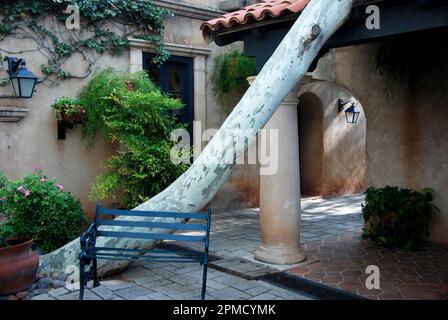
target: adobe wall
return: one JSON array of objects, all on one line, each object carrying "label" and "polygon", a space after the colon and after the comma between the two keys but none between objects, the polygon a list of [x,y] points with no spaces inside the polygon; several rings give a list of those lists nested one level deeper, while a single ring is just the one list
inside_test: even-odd
[{"label": "adobe wall", "polygon": [[426,44],[425,48],[433,58],[420,61],[425,70],[419,75],[419,88],[415,92],[401,85],[393,88],[392,97],[386,98],[384,93],[385,85],[385,78],[372,71],[372,57],[378,45],[372,44],[338,49],[336,56],[336,81],[361,99],[367,121],[367,169],[366,186],[376,186],[395,185],[419,190],[428,186],[435,190],[435,203],[441,211],[434,216],[430,232],[432,241],[448,245],[448,142],[448,110],[447,106],[448,96],[448,80],[447,76],[448,66],[448,43],[441,41]]},{"label": "adobe wall", "polygon": [[[93,215],[96,203],[88,198],[89,189],[96,176],[104,172],[103,161],[113,155],[117,147],[109,144],[99,137],[95,141],[94,150],[88,150],[85,142],[81,141],[82,131],[80,126],[67,130],[65,140],[57,140],[57,123],[51,112],[50,105],[58,98],[64,96],[75,97],[79,91],[89,80],[90,76],[85,79],[70,79],[57,82],[52,86],[47,83],[41,83],[36,86],[36,92],[32,99],[0,99],[0,107],[28,108],[29,110],[24,118],[17,122],[0,121],[0,169],[12,178],[20,178],[33,171],[35,166],[39,165],[49,177],[56,177],[61,184],[81,200],[83,207],[89,216]],[[199,18],[205,11],[201,11],[196,18],[179,14],[166,20],[166,42],[180,47],[183,55],[190,50],[187,55],[198,57],[199,63],[195,67],[195,101],[198,107],[194,117],[201,122],[203,129],[211,127],[218,128],[225,118],[211,94],[209,76],[215,55],[231,48],[219,48],[215,44],[208,45],[203,41],[199,26],[204,21]],[[246,172],[237,169],[215,202],[216,208],[225,208],[234,204],[247,203],[245,190]],[[25,39],[8,38],[0,43],[2,49],[10,51],[24,51],[19,56],[26,59],[28,68],[38,76],[43,77],[39,66],[47,62],[47,58],[35,51],[26,51],[35,48],[35,43]],[[139,70],[140,57],[132,48],[120,56],[103,55],[95,64],[95,68],[113,67],[120,70],[129,71]],[[64,68],[76,75],[84,73],[82,56],[76,54],[67,63]],[[0,89],[0,95],[9,95],[12,87],[8,86]],[[189,5],[198,5],[201,10],[212,5],[207,1],[208,5],[204,6],[198,0]],[[1,77],[6,77],[6,65],[2,67]],[[131,59],[138,59],[137,64],[131,65]],[[227,194],[231,194],[233,199],[230,204]],[[148,49],[138,47],[142,52]],[[213,14],[213,9],[206,14]],[[242,46],[237,43],[234,47]]]}]

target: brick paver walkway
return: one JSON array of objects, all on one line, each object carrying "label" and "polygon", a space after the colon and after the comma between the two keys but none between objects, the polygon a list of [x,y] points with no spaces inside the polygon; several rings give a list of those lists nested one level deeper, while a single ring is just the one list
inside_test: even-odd
[{"label": "brick paver walkway", "polygon": [[[138,264],[116,276],[104,280],[99,287],[85,290],[85,300],[200,300],[202,277],[202,268],[199,264],[167,263],[154,263],[152,264]],[[207,285],[206,300],[283,300],[287,299],[298,300],[309,300],[307,296],[283,289],[262,281],[248,280],[209,268]],[[79,296],[79,290],[70,290],[65,287],[51,290],[46,294],[33,297],[32,300],[77,300]]]}]

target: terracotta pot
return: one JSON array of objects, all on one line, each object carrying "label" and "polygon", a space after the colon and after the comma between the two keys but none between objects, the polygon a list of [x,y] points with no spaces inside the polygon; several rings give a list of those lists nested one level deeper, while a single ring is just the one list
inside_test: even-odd
[{"label": "terracotta pot", "polygon": [[0,248],[0,296],[15,294],[22,291],[26,291],[32,284],[39,265],[39,257],[36,253],[32,251],[32,239],[28,238],[26,239],[12,238],[7,241],[11,246]]}]

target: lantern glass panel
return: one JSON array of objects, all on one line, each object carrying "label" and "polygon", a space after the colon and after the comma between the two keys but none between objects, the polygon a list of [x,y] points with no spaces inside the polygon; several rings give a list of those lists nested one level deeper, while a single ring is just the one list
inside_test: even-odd
[{"label": "lantern glass panel", "polygon": [[20,88],[19,79],[17,78],[11,78],[11,82],[13,89],[14,93],[16,97],[20,97]]},{"label": "lantern glass panel", "polygon": [[20,85],[20,89],[21,97],[27,98],[32,97],[36,80],[37,79],[27,78],[21,78],[19,79]]}]

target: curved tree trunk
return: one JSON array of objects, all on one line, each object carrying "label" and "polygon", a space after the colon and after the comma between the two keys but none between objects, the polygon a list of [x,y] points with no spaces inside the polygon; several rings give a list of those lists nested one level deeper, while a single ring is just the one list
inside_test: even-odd
[{"label": "curved tree trunk", "polygon": [[[200,210],[210,201],[226,181],[234,165],[228,161],[229,153],[234,153],[235,160],[240,156],[255,138],[258,130],[262,129],[284,99],[304,75],[326,41],[343,23],[349,15],[352,5],[352,0],[312,0],[308,5],[285,37],[259,74],[254,82],[215,135],[189,169],[161,193],[135,208],[134,210],[150,210],[192,212]],[[79,238],[59,249],[41,257],[41,271],[59,279],[65,279],[67,267],[78,264],[77,256],[79,252]],[[138,248],[154,246],[154,241],[149,240],[98,238],[98,244],[105,247],[120,247]],[[98,269],[100,276],[126,267],[127,262],[98,260]],[[251,132],[248,143],[238,145],[236,151],[229,135],[238,132]],[[128,217],[120,217],[121,220],[132,219]],[[133,228],[121,228],[130,232]],[[147,219],[155,222],[156,218]]]}]

